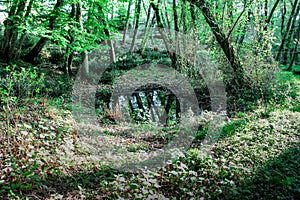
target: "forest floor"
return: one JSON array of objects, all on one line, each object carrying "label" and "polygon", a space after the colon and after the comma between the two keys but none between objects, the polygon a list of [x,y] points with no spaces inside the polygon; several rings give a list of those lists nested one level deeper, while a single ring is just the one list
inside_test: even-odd
[{"label": "forest floor", "polygon": [[[153,124],[132,125],[126,124],[105,124],[99,127],[85,124],[78,124],[72,114],[71,103],[66,102],[61,98],[54,99],[34,98],[25,100],[20,105],[11,101],[1,108],[0,117],[0,160],[1,164],[0,179],[0,199],[7,199],[299,199],[300,191],[300,77],[286,72],[280,72],[277,77],[281,84],[291,85],[289,95],[284,95],[280,102],[259,102],[253,111],[246,112],[238,112],[232,118],[227,118],[220,134],[220,139],[209,147],[209,153],[203,156],[203,147],[201,143],[207,134],[209,121],[215,113],[207,112],[201,127],[196,133],[194,142],[186,152],[156,171],[147,170],[134,172],[119,169],[118,166],[129,161],[139,162],[139,159],[147,159],[150,154],[160,149],[178,133],[178,127],[160,127]],[[81,133],[82,128],[87,132]]]}]

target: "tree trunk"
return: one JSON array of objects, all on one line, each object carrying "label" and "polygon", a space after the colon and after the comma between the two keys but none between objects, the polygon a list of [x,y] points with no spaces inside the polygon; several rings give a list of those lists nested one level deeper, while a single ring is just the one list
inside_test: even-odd
[{"label": "tree trunk", "polygon": [[294,38],[293,37],[292,38],[293,34],[297,35],[297,32],[295,24],[296,24],[298,13],[299,15],[300,5],[299,3],[296,10],[296,11],[293,17],[292,24],[286,40],[288,42],[284,45],[283,50],[283,60],[286,62],[282,63],[285,65],[286,64],[288,59],[288,55],[289,53],[292,54],[291,52],[292,52],[294,48],[292,47],[291,43],[292,43]]},{"label": "tree trunk", "polygon": [[189,1],[197,6],[201,11],[206,21],[210,27],[218,43],[222,49],[226,57],[231,65],[234,72],[235,73],[232,81],[234,85],[241,89],[244,87],[244,71],[241,63],[239,59],[234,50],[234,48],[230,43],[227,38],[225,34],[221,29],[219,25],[212,14],[211,10],[210,12],[209,4],[203,0],[189,0]]},{"label": "tree trunk", "polygon": [[231,36],[231,35],[233,31],[237,25],[242,16],[246,10],[247,5],[245,4],[247,3],[245,3],[242,11],[236,20],[232,27],[227,35],[228,40],[230,40]]},{"label": "tree trunk", "polygon": [[128,29],[129,20],[130,16],[130,11],[132,4],[132,0],[130,0],[128,6],[126,18],[125,29],[123,35],[123,43],[125,43],[127,31]]},{"label": "tree trunk", "polygon": [[171,24],[170,20],[168,16],[167,6],[167,2],[165,0],[164,3],[164,7],[163,5],[164,11],[164,16],[162,13],[161,18],[161,19],[163,22],[165,28],[171,29]]},{"label": "tree trunk", "polygon": [[190,3],[190,11],[191,17],[192,29],[196,28],[196,19],[195,8],[194,4]]},{"label": "tree trunk", "polygon": [[286,11],[286,4],[285,0],[283,0],[283,8],[281,10],[281,26],[280,31],[282,38],[284,34],[283,33],[285,21]]},{"label": "tree trunk", "polygon": [[[155,13],[156,20],[158,28],[158,30],[160,34],[162,37],[163,41],[166,46],[167,51],[169,56],[172,61],[173,68],[174,66],[176,70],[176,65],[174,65],[174,59],[173,57],[175,53],[172,50],[170,46],[170,42],[169,42],[167,37],[165,33],[163,31],[164,26],[163,26],[160,15],[158,5],[153,4],[155,3],[153,2],[150,3]],[[160,3],[160,0],[158,0],[158,4]]]},{"label": "tree trunk", "polygon": [[4,33],[3,40],[1,48],[1,57],[6,58],[8,57],[8,50],[10,45],[11,37],[13,33],[14,29],[13,28],[14,22],[11,18],[15,15],[17,8],[17,4],[15,3],[13,3],[8,14],[8,16],[5,20],[4,23],[5,28]]},{"label": "tree trunk", "polygon": [[174,22],[175,38],[175,53],[174,51],[172,58],[171,56],[172,64],[172,65],[174,69],[178,69],[177,62],[177,55],[179,54],[178,33],[180,31],[179,28],[178,19],[179,21],[178,16],[177,9],[176,0],[173,0],[173,14]]},{"label": "tree trunk", "polygon": [[[274,13],[280,1],[281,0],[276,0],[276,1],[272,8],[268,17],[267,16],[268,13],[267,12],[265,7],[265,16],[268,18],[266,18],[262,33],[260,35],[258,39],[258,42],[259,44],[264,36],[264,32],[266,32],[270,23]],[[265,4],[267,4],[267,0],[265,0]]]},{"label": "tree trunk", "polygon": [[299,42],[300,37],[299,39],[300,31],[300,20],[298,20],[298,27],[296,35],[295,39],[296,37],[296,43],[293,49],[293,52],[292,57],[290,61],[289,68],[288,66],[287,71],[291,71],[292,69],[292,67],[294,63],[296,57],[298,53],[297,51]]},{"label": "tree trunk", "polygon": [[39,54],[47,42],[48,40],[48,38],[42,37],[30,51],[25,57],[24,55],[24,60],[28,62],[33,64],[35,63],[35,59]]},{"label": "tree trunk", "polygon": [[[79,0],[77,4],[77,9],[76,16],[77,20],[79,23],[80,29],[83,34],[84,30],[82,18],[82,4],[81,0]],[[82,57],[82,66],[84,70],[85,75],[86,74],[89,74],[89,64],[87,51],[84,51],[81,53]]]},{"label": "tree trunk", "polygon": [[173,10],[174,24],[174,28],[175,32],[179,32],[178,18],[177,9],[176,0],[173,0]]},{"label": "tree trunk", "polygon": [[142,100],[140,96],[139,97],[139,93],[134,93],[134,95],[136,98],[137,104],[140,111],[142,117],[146,116],[145,115],[145,108],[144,108]]},{"label": "tree trunk", "polygon": [[[15,50],[18,38],[19,33],[18,32],[17,27],[13,32],[10,43],[8,50],[7,48],[8,53],[7,57],[10,61],[14,59],[16,51]],[[23,20],[21,20],[15,23],[16,24],[14,25],[19,27],[24,19],[23,13],[25,9],[26,4],[26,0],[21,0],[23,1],[20,1],[17,12],[16,11],[16,16]]]},{"label": "tree trunk", "polygon": [[[27,30],[25,28],[22,32],[22,34],[20,38],[17,46],[16,49],[15,57],[13,58],[14,60],[18,58],[20,54],[20,52],[22,48],[23,43],[26,35]],[[29,15],[31,12],[32,7],[34,0],[30,0],[29,4],[28,4],[24,18],[26,20],[29,16]]]},{"label": "tree trunk", "polygon": [[[230,20],[230,24],[233,24],[233,18],[234,20],[233,16],[233,12],[234,8],[233,4],[233,0],[228,0],[227,3],[227,9],[228,19]],[[244,2],[246,2],[245,0]]]},{"label": "tree trunk", "polygon": [[182,5],[181,11],[182,9],[181,16],[181,22],[183,29],[183,33],[186,34],[188,29],[187,27],[186,14],[186,0],[183,0],[182,3],[181,7]]},{"label": "tree trunk", "polygon": [[268,0],[264,0],[264,17],[266,21],[268,17],[268,6],[269,8],[268,4]]},{"label": "tree trunk", "polygon": [[[74,31],[73,32],[71,28],[68,33],[69,35],[69,44],[67,46],[66,50],[67,60],[64,65],[64,72],[69,74],[71,77],[72,73],[71,71],[72,65],[74,54],[73,55],[72,45],[74,44],[75,40]],[[77,16],[76,11],[76,7],[75,3],[72,3],[71,7],[72,7],[70,15],[70,18],[73,19],[78,22],[75,16]],[[75,26],[75,24],[72,25]]]},{"label": "tree trunk", "polygon": [[292,21],[293,18],[298,4],[298,0],[295,0],[294,4],[293,5],[292,11],[289,19],[287,23],[286,30],[286,32],[285,32],[280,46],[276,57],[275,59],[278,61],[279,61],[281,53],[284,47],[287,37],[289,33]]},{"label": "tree trunk", "polygon": [[[35,58],[37,57],[43,48],[46,44],[48,40],[48,38],[44,37],[42,37],[37,43],[30,51],[27,55],[24,56],[24,60],[28,62],[33,63],[35,62]],[[59,9],[63,6],[64,0],[57,0],[57,1],[52,12],[51,11],[49,22],[48,28],[51,30],[53,30],[54,29],[54,25],[56,20],[58,16],[57,12],[61,10]]]},{"label": "tree trunk", "polygon": [[164,120],[165,120],[164,122],[167,126],[168,121],[170,120],[170,116],[169,115],[172,105],[175,100],[176,103],[176,97],[172,94],[168,94],[168,98],[167,103],[165,107],[165,115],[167,116],[164,116]]},{"label": "tree trunk", "polygon": [[136,38],[139,26],[139,23],[141,11],[141,0],[138,0],[136,4],[135,14],[136,18],[134,30],[134,33],[131,45],[130,51],[131,53],[134,49]]},{"label": "tree trunk", "polygon": [[148,105],[148,113],[149,111],[152,117],[152,121],[155,122],[156,122],[156,116],[158,116],[158,113],[155,105],[154,104],[153,99],[153,95],[151,91],[147,91],[147,89],[145,92]]},{"label": "tree trunk", "polygon": [[151,6],[150,4],[147,12],[147,17],[145,26],[145,30],[143,39],[142,43],[141,52],[142,54],[146,46],[149,36],[152,31],[152,27],[151,14]]},{"label": "tree trunk", "polygon": [[[19,32],[18,34],[18,29],[20,26],[24,18],[23,14],[26,6],[26,0],[21,0],[18,2],[13,2],[12,6],[9,12],[8,18],[4,21],[5,28],[3,41],[1,49],[1,53],[3,58],[5,58],[5,61],[8,62],[14,60],[16,51],[15,50],[18,38]],[[20,20],[16,20],[17,17]],[[15,18],[15,19],[13,19],[11,18]]]},{"label": "tree trunk", "polygon": [[107,43],[110,48],[110,62],[116,62],[115,52],[114,47],[112,40],[110,40],[110,32],[109,32],[107,23],[105,19],[106,19],[105,16],[102,6],[99,4],[98,3],[99,11],[99,15],[100,13],[98,20],[99,18],[99,22],[103,24],[104,28],[104,34],[106,35],[107,39]]},{"label": "tree trunk", "polygon": [[241,36],[237,38],[237,42],[236,42],[238,45],[238,49],[238,51],[237,49],[238,52],[241,47],[244,41],[246,32],[247,32],[248,25],[251,20],[251,16],[252,12],[250,11],[248,11],[248,15],[246,23],[243,25],[242,30],[243,28]]}]

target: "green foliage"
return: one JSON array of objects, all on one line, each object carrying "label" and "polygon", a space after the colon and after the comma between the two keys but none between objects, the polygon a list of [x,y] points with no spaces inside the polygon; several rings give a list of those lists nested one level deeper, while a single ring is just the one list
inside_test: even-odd
[{"label": "green foliage", "polygon": [[220,134],[220,138],[230,137],[231,136],[237,132],[242,130],[246,124],[246,119],[241,119],[243,120],[233,120],[233,121],[228,123],[224,125]]},{"label": "green foliage", "polygon": [[[286,19],[290,15],[293,5],[288,2],[281,1],[275,11],[276,15],[287,9],[284,17],[273,17],[268,27],[264,28],[268,12],[275,2],[259,1],[253,3],[226,1],[209,2],[214,20],[229,38],[226,38],[238,53],[245,71],[244,75],[245,87],[239,96],[234,96],[236,85],[231,81],[234,74],[233,70],[210,30],[200,10],[195,9],[196,21],[192,19],[191,7],[187,1],[177,2],[177,13],[180,18],[180,31],[198,39],[204,50],[199,53],[208,54],[213,61],[217,61],[219,69],[224,72],[222,79],[226,85],[228,97],[228,108],[230,117],[222,128],[220,134],[220,139],[207,150],[200,142],[208,136],[210,125],[215,113],[205,111],[203,116],[191,117],[200,127],[196,134],[194,145],[183,155],[175,158],[166,166],[154,172],[146,170],[134,173],[127,173],[113,169],[106,164],[97,141],[81,136],[77,141],[77,126],[70,112],[70,105],[73,79],[65,75],[55,75],[56,70],[50,69],[50,73],[44,75],[44,69],[33,67],[23,68],[18,64],[7,67],[2,67],[5,57],[1,51],[0,89],[0,199],[8,199],[131,199],[296,199],[300,197],[299,148],[300,76],[295,76],[290,72],[280,72],[273,58],[287,29]],[[1,47],[22,44],[20,58],[31,49],[43,36],[51,44],[38,55],[38,63],[50,62],[63,67],[67,56],[77,51],[74,62],[76,67],[81,61],[81,53],[96,48],[100,49],[99,44],[108,39],[108,35],[118,38],[117,30],[124,30],[127,5],[127,0],[117,1],[89,0],[82,1],[83,13],[83,29],[81,29],[79,21],[70,17],[71,5],[80,1],[65,1],[61,8],[53,12],[53,6],[56,1],[33,1],[32,11],[26,5],[22,11],[10,12],[13,8],[21,9],[23,1],[3,1],[1,5],[5,13],[12,13],[9,26],[0,24],[1,40]],[[122,54],[115,63],[111,64],[104,73],[100,82],[111,87],[101,87],[99,94],[102,98],[95,105],[102,105],[102,110],[97,111],[106,129],[102,132],[89,127],[86,131],[109,136],[113,145],[122,143],[125,147],[119,154],[120,160],[135,161],[139,154],[159,150],[177,135],[180,129],[175,120],[169,120],[167,126],[161,128],[152,122],[144,123],[149,117],[149,112],[139,118],[142,123],[136,124],[124,131],[113,122],[119,113],[105,109],[110,100],[114,82],[124,74],[138,66],[151,63],[157,63],[172,66],[167,51],[161,50],[160,43],[158,48],[142,48],[130,53],[120,52],[116,47],[116,54]],[[197,67],[180,59],[175,67],[183,75],[192,79],[191,84],[197,93],[199,102],[203,99],[204,108],[209,108],[210,101],[204,98],[209,93]],[[159,6],[164,26],[174,30],[173,10],[168,2],[162,1]],[[282,50],[289,53],[286,59],[278,62],[289,62],[292,54],[291,49],[296,43],[296,25],[290,33],[289,44]],[[97,79],[102,60],[97,58],[90,60],[92,79]],[[145,25],[148,1],[144,1],[140,22]],[[178,50],[184,53],[186,44],[178,43]],[[56,17],[53,27],[48,26],[52,17]],[[17,45],[8,51],[18,53]],[[23,45],[20,39],[23,33],[26,35]],[[132,115],[138,116],[142,111],[137,110]],[[244,6],[246,12],[238,19]],[[295,17],[294,24],[298,24],[299,18]],[[64,53],[67,46],[70,50],[62,55],[61,49]],[[162,94],[161,103],[167,101]],[[28,9],[28,17],[22,17]],[[299,69],[299,65],[294,65],[292,69]],[[129,158],[124,158],[126,153],[130,154]],[[130,24],[134,17],[130,15]],[[171,109],[176,109],[174,102]],[[297,57],[295,63],[300,64]]]},{"label": "green foliage", "polygon": [[62,75],[56,78],[45,77],[45,73],[41,72],[39,68],[34,67],[28,68],[19,68],[14,65],[12,66],[8,66],[1,71],[0,83],[1,103],[4,103],[8,105],[13,104],[27,100],[37,97],[48,97],[50,96],[54,98],[57,97],[70,97],[72,89],[73,84],[69,77],[65,75]]},{"label": "green foliage", "polygon": [[[36,99],[28,102],[20,108],[16,107],[6,107],[9,108],[1,111],[0,118],[7,119],[0,122],[0,154],[2,157],[0,161],[1,167],[0,171],[1,175],[0,180],[0,197],[4,194],[18,195],[20,191],[29,192],[38,187],[43,187],[43,180],[50,174],[65,170],[70,166],[65,165],[68,159],[67,152],[72,152],[76,150],[75,131],[72,125],[74,122],[68,111],[60,112],[54,108],[48,107],[47,102],[43,99]],[[67,149],[62,147],[66,144]]]},{"label": "green foliage", "polygon": [[[299,185],[300,175],[299,171],[300,165],[299,145],[297,145],[288,149],[284,151],[276,158],[269,160],[265,166],[259,167],[252,177],[247,178],[244,183],[239,189],[240,195],[234,198],[237,199],[240,197],[248,197],[245,199],[249,199],[260,198],[259,193],[266,199],[277,197],[288,198],[297,198],[300,194],[300,190]],[[267,192],[271,190],[273,192]]]},{"label": "green foliage", "polygon": [[29,68],[27,69],[23,68],[19,69],[15,66],[7,66],[2,73],[3,75],[0,79],[0,81],[1,103],[5,103],[8,105],[11,103],[17,103],[20,99],[24,99],[42,96],[44,95],[45,86],[44,82],[45,78],[44,74],[39,72],[38,68]]},{"label": "green foliage", "polygon": [[[28,194],[34,193],[43,196],[49,195],[47,190],[40,191],[38,188],[52,187],[54,195],[58,197],[63,194],[71,198],[97,198],[101,193],[101,198],[115,199],[120,198],[140,199],[151,198],[188,198],[221,199],[236,199],[293,198],[299,196],[299,154],[299,113],[286,108],[286,105],[294,105],[299,95],[288,92],[283,95],[285,99],[289,99],[289,94],[295,95],[287,102],[280,104],[260,102],[258,108],[248,113],[239,112],[223,126],[221,133],[221,139],[211,147],[207,155],[199,143],[179,158],[175,158],[170,164],[156,172],[145,171],[140,173],[130,174],[114,170],[88,156],[91,152],[85,150],[79,151],[76,139],[75,123],[70,115],[70,112],[49,107],[45,101],[37,99],[29,101],[21,107],[8,107],[2,112],[0,117],[5,120],[0,123],[0,143],[1,155],[5,155],[1,161],[2,171],[0,197],[23,198]],[[142,124],[141,127],[133,127],[127,131],[125,136],[122,132],[111,133],[107,130],[105,134],[111,134],[116,139],[123,136],[129,139],[126,151],[133,154],[150,151],[152,147],[148,143],[152,141],[159,142],[163,144],[171,139],[177,129],[165,127],[160,130],[149,124]],[[196,140],[203,140],[206,136],[210,120],[213,114],[206,111],[199,121],[202,126],[197,133]],[[143,134],[147,132],[154,135],[143,142],[139,142],[133,130]],[[63,105],[64,97],[55,100],[52,104]],[[290,79],[283,75],[282,83]],[[101,93],[107,94],[108,90],[102,88]]]},{"label": "green foliage", "polygon": [[132,144],[126,149],[130,152],[136,152],[140,150],[147,151],[149,147],[148,146],[144,144],[145,145],[141,144]]},{"label": "green foliage", "polygon": [[71,79],[68,75],[63,74],[56,77],[50,78],[45,80],[45,91],[47,94],[49,96],[53,98],[58,97],[64,97],[66,98],[71,96],[72,91],[73,83]]}]

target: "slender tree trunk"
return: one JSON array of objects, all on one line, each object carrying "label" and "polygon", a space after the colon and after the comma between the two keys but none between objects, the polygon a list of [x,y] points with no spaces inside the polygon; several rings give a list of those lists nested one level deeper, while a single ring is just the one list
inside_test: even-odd
[{"label": "slender tree trunk", "polygon": [[268,17],[268,6],[269,8],[268,4],[268,0],[264,0],[264,17],[266,21]]},{"label": "slender tree trunk", "polygon": [[[182,0],[184,1],[181,1],[181,15],[180,19],[182,26],[182,30],[184,34],[187,34],[188,30],[187,23],[187,18],[186,14],[187,16],[186,9],[187,11],[187,7],[186,3],[187,4],[186,0]],[[176,43],[178,44],[179,53],[180,52],[184,52],[189,49],[185,49],[187,48],[187,42],[186,40],[182,38],[179,41],[179,37]],[[180,58],[179,57],[180,62],[182,62],[184,61]],[[182,42],[182,44],[179,43]]]},{"label": "slender tree trunk", "polygon": [[228,17],[230,21],[230,24],[233,24],[233,18],[234,20],[233,16],[233,12],[234,8],[233,4],[233,0],[227,0],[227,11]]},{"label": "slender tree trunk", "polygon": [[182,9],[181,14],[181,22],[183,29],[183,33],[186,34],[188,29],[187,27],[186,16],[186,0],[183,0],[182,3],[181,11]]},{"label": "slender tree trunk", "polygon": [[104,28],[104,33],[106,36],[108,40],[107,39],[107,43],[110,48],[110,62],[116,62],[115,52],[113,42],[110,38],[110,33],[107,27],[108,27],[107,22],[105,20],[105,15],[102,7],[99,3],[98,5],[100,15],[99,16],[99,22],[103,24]]},{"label": "slender tree trunk", "polygon": [[[112,10],[110,14],[111,14],[111,16],[110,20],[112,21],[114,18],[115,6],[115,2],[116,4],[115,0],[112,0],[112,6],[111,4],[112,7],[111,8]],[[107,20],[109,20],[108,18]]]},{"label": "slender tree trunk", "polygon": [[156,122],[157,110],[155,110],[155,106],[153,100],[153,96],[150,91],[146,90],[145,93],[146,93],[146,97],[148,105],[148,112],[150,112],[153,121]]},{"label": "slender tree trunk", "polygon": [[169,18],[167,9],[168,5],[167,6],[167,1],[164,1],[164,7],[163,5],[164,11],[164,16],[162,13],[161,18],[161,19],[164,25],[166,25],[163,27],[170,29],[171,29],[171,23]]},{"label": "slender tree trunk", "polygon": [[245,3],[242,11],[236,20],[229,32],[227,36],[228,40],[230,40],[231,36],[231,35],[233,31],[237,25],[242,16],[246,10],[247,5]]},{"label": "slender tree trunk", "polygon": [[[176,69],[177,65],[173,63],[175,63],[174,55],[176,55],[177,54],[173,52],[175,51],[172,51],[170,43],[171,43],[168,38],[164,31],[163,32],[164,27],[162,23],[161,18],[159,11],[158,5],[157,5],[153,2],[150,3],[155,13],[156,20],[159,32],[162,37],[163,41],[166,46],[166,48],[168,52],[168,54],[172,62],[172,66]],[[160,0],[158,0],[157,4],[158,3],[159,5]]]},{"label": "slender tree trunk", "polygon": [[285,0],[283,0],[283,8],[281,10],[281,26],[280,31],[282,38],[284,34],[283,33],[285,21],[286,11],[286,4]]},{"label": "slender tree trunk", "polygon": [[129,20],[130,16],[130,11],[132,4],[132,0],[130,0],[128,6],[127,12],[125,25],[125,29],[123,35],[123,41],[121,42],[125,43],[127,31],[128,31]]},{"label": "slender tree trunk", "polygon": [[144,108],[142,100],[140,96],[139,97],[139,93],[134,93],[134,97],[135,96],[137,101],[138,107],[139,108],[141,112],[140,112],[142,117],[146,116],[145,115],[145,108]]},{"label": "slender tree trunk", "polygon": [[[64,65],[64,72],[69,74],[71,77],[72,73],[71,71],[72,65],[74,54],[73,55],[72,45],[74,44],[75,40],[74,31],[73,32],[71,28],[71,30],[69,30],[69,44],[67,46],[66,50],[67,60]],[[78,17],[74,17],[77,15],[76,12],[76,4],[74,3],[72,3],[71,7],[72,7],[71,11],[70,16],[71,19],[75,19],[75,21],[78,22],[76,19]],[[75,24],[72,25],[75,26]]]},{"label": "slender tree trunk", "polygon": [[165,124],[167,124],[169,119],[170,119],[170,116],[169,115],[173,102],[177,100],[176,99],[174,95],[173,94],[169,94],[168,97],[167,103],[165,109],[165,116],[166,114],[165,119]]},{"label": "slender tree trunk", "polygon": [[195,29],[196,27],[196,19],[195,8],[194,4],[190,3],[190,11],[191,17],[192,29]]},{"label": "slender tree trunk", "polygon": [[[149,34],[150,34],[152,30],[150,29],[152,29],[151,14],[151,6],[150,4],[147,12],[147,17],[145,26],[145,30],[143,40],[141,50],[141,52],[142,54],[146,46],[148,38],[149,38]],[[150,22],[150,26],[149,24]]]},{"label": "slender tree trunk", "polygon": [[[77,10],[76,14],[77,16],[77,20],[79,23],[80,29],[82,33],[84,32],[84,28],[82,18],[82,4],[81,0],[79,0],[77,4]],[[84,70],[85,74],[89,74],[89,66],[88,55],[87,51],[84,51],[81,53],[82,57],[82,66]]]},{"label": "slender tree trunk", "polygon": [[[268,17],[267,17],[267,13],[268,14],[266,10],[267,9],[265,6],[265,16],[268,18],[266,18],[265,23],[263,27],[263,30],[258,39],[258,42],[259,44],[264,36],[264,34],[267,30],[272,18],[275,11],[280,1],[281,0],[276,0],[276,1],[272,8]],[[264,1],[266,1],[265,4],[268,4],[266,3],[267,1],[267,0]]]},{"label": "slender tree trunk", "polygon": [[289,66],[287,69],[287,71],[291,71],[292,69],[292,67],[294,63],[295,59],[298,54],[297,50],[298,48],[299,41],[300,37],[299,39],[300,31],[300,20],[298,20],[298,28],[297,30],[295,40],[296,38],[296,43],[293,49],[293,51]]},{"label": "slender tree trunk", "polygon": [[148,27],[150,22],[151,16],[151,5],[149,5],[147,12],[147,17],[145,27],[146,29]]},{"label": "slender tree trunk", "polygon": [[174,40],[175,44],[174,43],[175,47],[175,53],[174,51],[172,58],[171,56],[172,64],[172,65],[174,69],[178,69],[177,62],[177,56],[179,53],[179,47],[178,40],[179,42],[178,35],[179,30],[180,32],[179,28],[178,19],[179,21],[178,17],[177,8],[176,0],[173,0],[173,14],[174,22],[175,38],[175,42]]},{"label": "slender tree trunk", "polygon": [[292,24],[286,40],[288,42],[284,45],[283,50],[283,62],[284,66],[286,64],[288,59],[288,55],[289,53],[292,54],[291,52],[292,52],[294,48],[291,45],[291,44],[293,41],[293,34],[297,35],[297,31],[295,26],[297,19],[298,15],[299,17],[300,4],[298,4],[296,11],[293,17]]},{"label": "slender tree trunk", "polygon": [[126,96],[127,98],[127,100],[129,104],[129,106],[131,113],[134,113],[134,108],[132,104],[132,102],[130,96]]},{"label": "slender tree trunk", "polygon": [[220,27],[224,28],[224,24],[225,14],[227,6],[228,1],[225,1],[222,9],[222,14],[221,18],[222,26]]},{"label": "slender tree trunk", "polygon": [[139,26],[139,23],[141,11],[141,0],[138,0],[136,4],[136,9],[134,10],[136,10],[135,14],[136,18],[135,24],[134,33],[131,45],[130,51],[131,53],[134,49],[136,38]]},{"label": "slender tree trunk", "polygon": [[155,25],[156,17],[157,16],[153,15],[151,21],[151,23],[149,29],[149,38],[150,38],[152,43],[151,43],[154,47],[155,44],[153,38],[153,34],[152,36],[154,25]]},{"label": "slender tree trunk", "polygon": [[174,24],[174,30],[177,32],[179,32],[178,17],[177,11],[177,7],[176,0],[173,0],[173,10]]},{"label": "slender tree trunk", "polygon": [[294,16],[298,4],[298,0],[295,0],[293,6],[291,14],[289,20],[288,20],[286,28],[286,32],[285,32],[280,46],[277,54],[276,58],[277,62],[280,58],[281,52],[283,49],[288,35],[290,30],[292,20]]},{"label": "slender tree trunk", "polygon": [[241,47],[244,41],[248,26],[248,25],[251,20],[251,16],[252,12],[250,11],[248,11],[248,15],[246,23],[244,24],[242,30],[243,28],[241,36],[237,39],[238,48],[238,52]]}]

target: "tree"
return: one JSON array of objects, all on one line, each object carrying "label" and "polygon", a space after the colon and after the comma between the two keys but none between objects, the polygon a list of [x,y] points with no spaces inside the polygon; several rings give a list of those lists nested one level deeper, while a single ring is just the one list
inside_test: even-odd
[{"label": "tree", "polygon": [[[64,69],[63,69],[66,74],[67,71],[69,75],[72,75],[72,71],[71,70],[74,54],[72,49],[75,41],[75,34],[73,29],[72,27],[69,31],[69,44],[68,44],[66,49],[67,61],[65,62]],[[70,15],[70,19],[76,21],[74,22],[79,22],[79,16],[77,16],[81,14],[82,13],[78,13],[76,8],[78,5],[79,4],[72,3],[72,7]],[[73,25],[74,27],[74,24]]]},{"label": "tree", "polygon": [[202,0],[189,0],[192,4],[196,5],[201,11],[207,23],[210,27],[218,43],[222,49],[225,55],[232,67],[235,74],[234,73],[233,84],[236,85],[241,90],[244,86],[244,71],[242,65],[238,56],[237,56],[235,51],[233,45],[229,42],[228,37],[222,30],[220,26],[217,22],[210,9],[209,5],[206,1]]},{"label": "tree", "polygon": [[278,52],[276,56],[276,60],[278,61],[280,57],[281,53],[284,48],[284,46],[286,42],[287,37],[289,34],[291,27],[292,19],[294,18],[295,12],[297,17],[298,15],[300,6],[298,4],[298,0],[295,0],[293,5],[292,8],[291,14],[287,23],[286,29],[283,35],[283,36],[280,47],[279,48]]},{"label": "tree", "polygon": [[[15,52],[16,48],[19,32],[20,27],[24,24],[27,17],[28,17],[31,10],[32,2],[34,1],[30,1],[28,7],[27,5],[27,10],[25,10],[27,1],[26,0],[22,0],[18,1],[14,0],[9,10],[8,16],[6,20],[4,22],[5,28],[3,40],[1,48],[1,56],[7,60],[5,61],[10,61],[16,58],[17,53],[18,55],[18,50],[16,51]],[[21,31],[25,34],[25,28]],[[22,40],[22,36],[19,44],[21,44],[23,39]]]},{"label": "tree", "polygon": [[[28,62],[33,63],[35,62],[35,59],[39,54],[48,41],[50,36],[48,37],[41,37],[39,41],[36,44],[23,58],[24,60]],[[47,28],[51,31],[53,30],[55,26],[55,22],[58,17],[62,7],[64,4],[64,0],[57,0],[57,1],[52,11],[49,15],[49,19],[48,26]]]},{"label": "tree", "polygon": [[[83,13],[82,15],[82,4],[81,0],[79,0],[77,3],[77,20],[79,23],[81,34],[85,33],[84,32],[84,27],[82,17]],[[83,50],[81,54],[82,56],[82,66],[86,75],[87,74],[89,73],[89,67],[88,54],[86,50],[84,50],[84,52]]]},{"label": "tree", "polygon": [[129,0],[127,11],[126,20],[125,25],[125,29],[123,35],[123,43],[125,43],[126,37],[126,35],[128,28],[130,16],[130,12],[132,4],[132,0]]},{"label": "tree", "polygon": [[137,0],[136,5],[135,18],[136,18],[134,30],[134,33],[130,49],[131,53],[134,49],[135,43],[138,30],[139,26],[140,17],[141,13],[141,2],[142,2],[141,0]]},{"label": "tree", "polygon": [[110,62],[116,62],[115,52],[113,42],[110,37],[110,33],[108,28],[109,28],[105,18],[105,14],[103,10],[103,8],[101,4],[101,3],[96,4],[98,5],[99,16],[98,19],[101,25],[102,23],[104,27],[104,33],[107,38],[107,42],[109,47],[110,47]]}]

